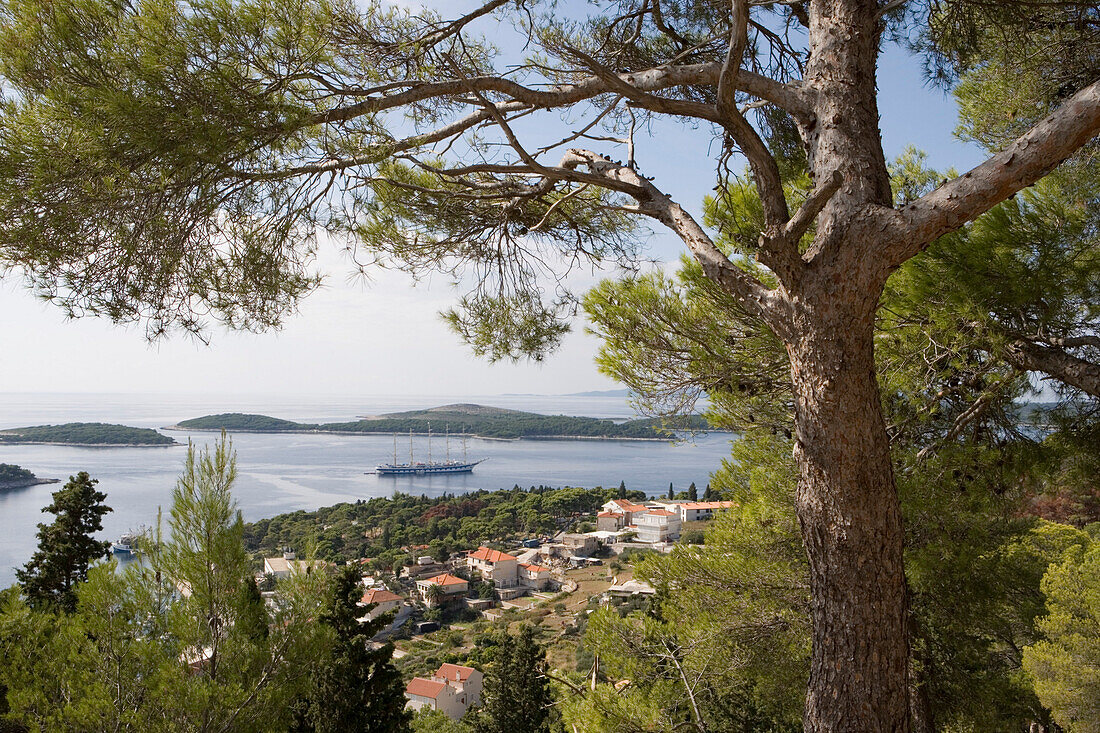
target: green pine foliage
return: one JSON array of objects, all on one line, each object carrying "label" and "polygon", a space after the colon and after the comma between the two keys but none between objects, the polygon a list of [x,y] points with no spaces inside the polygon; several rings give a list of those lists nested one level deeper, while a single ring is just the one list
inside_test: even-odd
[{"label": "green pine foliage", "polygon": [[1051,565],[1042,582],[1042,589],[1046,596],[1047,614],[1039,620],[1039,627],[1044,637],[1024,650],[1024,667],[1034,682],[1039,698],[1052,710],[1055,721],[1068,733],[1095,733],[1100,730],[1100,542],[1096,540],[1100,526],[1093,525],[1092,539],[1086,544],[1076,544],[1068,548],[1060,562]]},{"label": "green pine foliage", "polygon": [[7,723],[35,730],[101,731],[288,731],[293,721],[293,703],[307,692],[311,675],[330,655],[334,639],[317,620],[323,616],[331,582],[325,572],[302,574],[281,582],[268,603],[259,595],[242,542],[243,526],[230,492],[237,472],[231,445],[224,439],[210,449],[191,448],[173,497],[167,538],[157,529],[143,540],[143,561],[120,570],[113,561],[92,565],[84,582],[74,584],[75,608],[66,615],[33,606],[19,593],[0,596],[0,685],[7,686]]},{"label": "green pine foliage", "polygon": [[553,697],[548,679],[544,673],[546,669],[545,651],[534,638],[534,630],[524,623],[516,633],[508,633],[499,640],[484,678],[483,704],[474,717],[474,730],[478,733],[513,733],[520,731],[535,733],[547,733],[551,732]]},{"label": "green pine foliage", "polygon": [[17,465],[0,463],[0,488],[7,487],[13,487],[27,485],[35,482],[37,478],[34,473]]},{"label": "green pine foliage", "polygon": [[534,487],[493,491],[479,490],[456,496],[428,497],[397,493],[388,498],[379,498],[322,508],[312,512],[299,511],[256,521],[245,527],[245,542],[249,550],[270,555],[287,546],[299,548],[313,547],[319,558],[338,561],[370,558],[372,570],[388,572],[410,558],[407,546],[430,545],[430,554],[476,548],[479,544],[512,538],[523,538],[555,532],[574,522],[574,513],[591,514],[610,499],[619,495],[634,500],[645,500],[644,492],[626,490],[625,485],[620,489],[568,487],[564,488]]},{"label": "green pine foliage", "polygon": [[81,472],[71,477],[62,489],[53,493],[53,502],[41,511],[56,514],[56,518],[50,525],[39,523],[37,536],[39,541],[38,549],[24,568],[17,570],[16,575],[29,602],[36,608],[53,607],[69,612],[75,609],[76,603],[75,587],[87,578],[88,570],[92,562],[105,556],[111,543],[94,539],[93,534],[102,530],[102,516],[113,510],[104,504],[106,494],[96,489],[99,480],[91,478],[87,472]]},{"label": "green pine foliage", "polygon": [[345,731],[381,731],[400,733],[410,731],[410,716],[405,710],[404,683],[399,673],[392,663],[393,644],[384,644],[375,649],[370,646],[370,639],[390,621],[386,615],[364,622],[357,620],[365,611],[357,606],[362,589],[355,566],[348,566],[332,580],[327,607],[319,620],[333,638],[330,655],[311,671],[311,685],[295,727],[295,731],[323,733],[341,733]]}]

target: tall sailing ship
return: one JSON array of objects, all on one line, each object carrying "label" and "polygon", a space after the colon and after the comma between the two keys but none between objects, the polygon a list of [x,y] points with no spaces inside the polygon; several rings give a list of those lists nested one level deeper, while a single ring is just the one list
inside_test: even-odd
[{"label": "tall sailing ship", "polygon": [[446,460],[441,462],[432,460],[431,453],[431,442],[432,436],[430,422],[428,428],[428,458],[426,462],[416,461],[413,453],[412,430],[409,431],[409,463],[397,463],[397,447],[396,434],[394,434],[394,447],[393,462],[380,464],[376,468],[375,473],[381,475],[414,475],[460,473],[472,472],[473,468],[485,460],[468,461],[466,455],[466,440],[463,434],[463,457],[461,461],[450,459],[449,430],[446,441]]}]

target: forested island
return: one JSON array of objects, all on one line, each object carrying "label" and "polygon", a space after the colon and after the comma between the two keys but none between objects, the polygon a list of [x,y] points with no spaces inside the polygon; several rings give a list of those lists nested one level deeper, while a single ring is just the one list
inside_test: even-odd
[{"label": "forested island", "polygon": [[391,413],[349,422],[325,423],[302,423],[261,415],[234,413],[212,415],[186,420],[167,429],[176,429],[242,432],[308,432],[373,434],[401,432],[428,433],[429,423],[434,433],[470,434],[477,437],[500,439],[560,439],[565,438],[653,440],[668,439],[675,431],[704,430],[708,426],[702,416],[690,416],[673,423],[655,419],[636,419],[620,423],[607,419],[558,415],[549,415],[471,404],[455,404],[425,410]]},{"label": "forested island", "polygon": [[40,484],[57,483],[59,479],[40,479],[32,472],[17,465],[11,464],[0,463],[0,491],[27,487]]},{"label": "forested island", "polygon": [[45,444],[87,446],[168,446],[177,444],[175,440],[152,429],[102,423],[69,423],[60,425],[48,425],[13,428],[0,431],[0,444],[14,443],[27,444]]}]

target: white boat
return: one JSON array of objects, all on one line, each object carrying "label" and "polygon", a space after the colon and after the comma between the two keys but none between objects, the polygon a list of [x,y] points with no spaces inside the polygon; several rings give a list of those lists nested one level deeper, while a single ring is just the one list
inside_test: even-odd
[{"label": "white boat", "polygon": [[375,473],[379,475],[414,475],[460,473],[472,472],[473,468],[487,459],[482,459],[470,462],[466,458],[466,449],[465,436],[463,436],[463,461],[451,460],[449,453],[449,430],[447,434],[447,456],[445,461],[431,461],[431,440],[432,434],[429,422],[428,429],[428,458],[427,462],[415,460],[412,447],[412,429],[409,434],[410,458],[408,463],[397,463],[396,434],[394,434],[394,459],[392,463],[384,463],[376,466]]},{"label": "white boat", "polygon": [[122,534],[119,539],[111,544],[111,550],[113,554],[124,555],[134,555],[137,551],[137,543],[138,535],[131,532]]}]

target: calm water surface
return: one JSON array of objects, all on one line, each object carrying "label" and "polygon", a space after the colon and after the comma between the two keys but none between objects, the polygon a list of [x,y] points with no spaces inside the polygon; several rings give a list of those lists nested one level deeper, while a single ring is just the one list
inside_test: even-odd
[{"label": "calm water surface", "polygon": [[[680,443],[621,441],[511,441],[467,440],[469,459],[487,458],[472,474],[396,477],[366,475],[377,463],[392,460],[393,442],[391,436],[286,435],[240,434],[232,436],[238,459],[239,478],[234,493],[246,520],[401,492],[430,495],[519,486],[616,486],[623,480],[629,488],[663,494],[671,481],[679,491],[692,482],[702,487],[729,452],[730,435],[715,433]],[[0,394],[0,429],[30,425],[101,421],[158,429],[192,417],[221,412],[252,412],[293,420],[315,422],[351,420],[358,416],[467,402],[553,414],[581,415],[620,419],[633,414],[623,398],[601,397],[492,396],[486,397],[278,397],[124,395]],[[65,478],[83,469],[99,480],[114,511],[105,517],[103,537],[112,538],[131,528],[155,523],[158,507],[166,508],[185,455],[185,447],[105,448],[0,445],[0,463],[15,463],[45,478]],[[40,513],[59,484],[25,488],[0,494],[0,589],[14,581],[14,568],[23,565],[35,548],[36,523],[53,519]],[[184,444],[190,438],[202,446],[217,436],[206,432],[162,431]],[[445,446],[442,436],[432,441],[433,458],[444,458]],[[417,460],[426,458],[427,439],[414,439]],[[398,440],[399,461],[408,458],[408,437]],[[451,457],[461,456],[461,440],[451,439]]]}]

